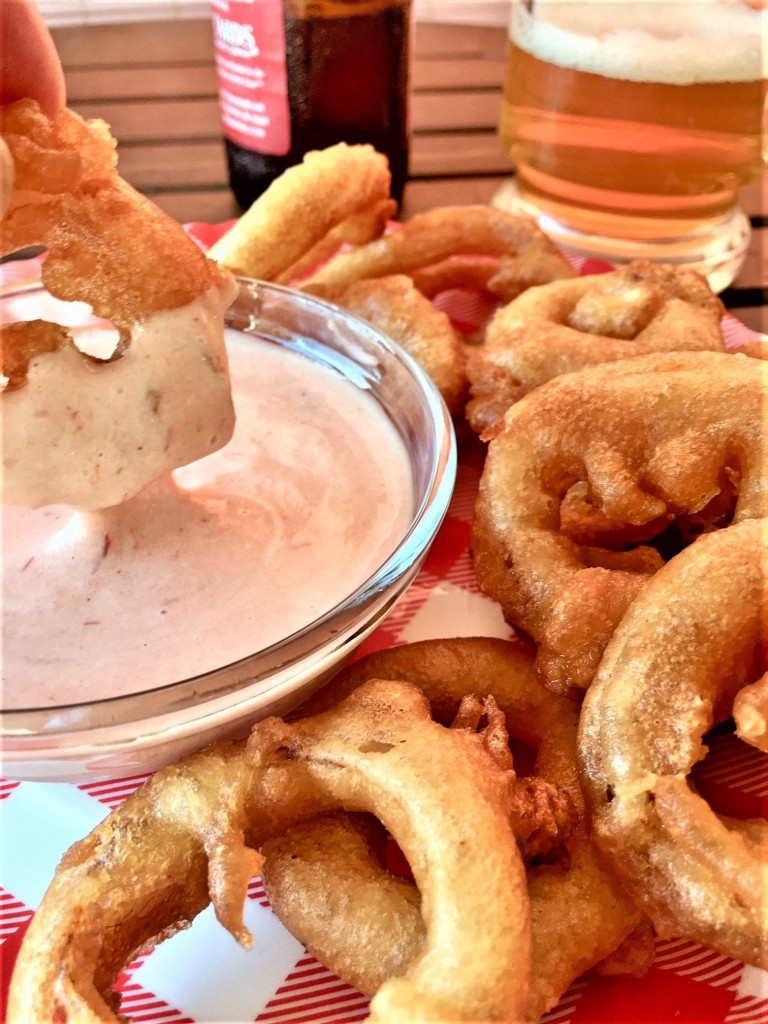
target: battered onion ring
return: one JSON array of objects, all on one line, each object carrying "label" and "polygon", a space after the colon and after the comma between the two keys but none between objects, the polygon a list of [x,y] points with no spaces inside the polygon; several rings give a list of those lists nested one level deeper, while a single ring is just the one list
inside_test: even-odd
[{"label": "battered onion ring", "polygon": [[438,309],[415,288],[410,278],[404,275],[394,275],[372,280],[359,281],[332,295],[333,300],[346,309],[372,323],[404,348],[426,371],[437,387],[451,412],[456,413],[462,408],[466,392],[465,354],[461,337],[446,314]]},{"label": "battered onion ring", "polygon": [[507,280],[517,282],[518,292],[534,285],[573,275],[574,271],[554,245],[530,218],[520,215],[512,215],[488,206],[445,206],[417,215],[405,222],[401,230],[353,251],[339,255],[302,284],[302,288],[322,296],[329,290],[363,279],[410,272],[433,264],[450,256],[479,254],[503,258]]},{"label": "battered onion ring", "polygon": [[[85,121],[67,109],[50,121],[30,99],[2,108],[2,132],[15,166],[14,189],[1,227],[3,255],[39,244],[48,248],[41,276],[50,294],[65,301],[82,301],[117,328],[120,340],[109,361],[94,360],[78,351],[69,330],[41,320],[3,326],[0,335],[3,377],[3,501],[36,506],[57,501],[93,510],[120,503],[166,471],[190,462],[220,448],[232,434],[234,419],[221,320],[224,311],[236,292],[236,282],[205,258],[179,225],[124,182],[117,174],[114,142],[104,121]],[[145,344],[151,324],[177,329],[175,343]]]},{"label": "battered onion ring", "polygon": [[318,266],[334,256],[342,245],[363,245],[376,238],[385,230],[388,221],[396,214],[398,204],[393,200],[389,199],[375,203],[358,213],[352,215],[329,230],[328,234],[290,266],[274,278],[277,283],[291,285],[315,271]]},{"label": "battered onion ring", "polygon": [[614,522],[646,527],[650,534],[662,532],[672,518],[704,514],[713,507],[722,518],[721,492],[734,495],[733,522],[768,515],[767,364],[742,356],[703,352],[658,354],[610,364],[557,379],[535,390],[507,412],[503,430],[490,445],[480,484],[472,543],[475,568],[480,589],[501,603],[506,619],[538,642],[537,670],[548,687],[576,698],[588,687],[607,643],[634,597],[663,560],[652,548],[618,551],[576,545],[560,528],[560,503],[577,481],[587,480],[592,504]]},{"label": "battered onion ring", "polygon": [[[217,744],[159,772],[66,854],[27,932],[14,970],[9,1003],[9,1024],[74,1020],[115,1021],[116,996],[110,991],[121,966],[138,953],[187,924],[211,899],[219,919],[242,944],[250,941],[241,917],[248,881],[263,859],[254,851],[267,837],[315,814],[337,806],[376,813],[407,854],[422,892],[428,943],[405,976],[383,985],[371,1004],[371,1020],[518,1020],[527,1002],[530,942],[524,869],[507,820],[508,774],[487,754],[482,736],[463,730],[448,730],[431,721],[427,699],[411,684],[372,681],[326,714],[291,725],[269,718],[255,727],[247,743]],[[478,952],[477,960],[456,955],[465,946]]]},{"label": "battered onion ring", "polygon": [[768,753],[768,672],[759,679],[743,689],[737,696],[734,702],[733,715],[735,720],[737,735],[746,742]]},{"label": "battered onion ring", "polygon": [[314,257],[322,252],[316,248],[331,232],[334,245],[344,240],[348,228],[354,236],[354,227],[369,216],[378,225],[382,209],[391,210],[389,192],[391,178],[386,158],[368,145],[348,145],[340,143],[327,149],[306,153],[302,163],[290,168],[280,175],[229,230],[210,248],[209,255],[236,273],[264,280],[273,280],[288,274],[295,276],[300,262],[314,249]]},{"label": "battered onion ring", "polygon": [[[375,851],[377,839],[360,823],[348,824],[338,817],[308,823],[270,841],[264,879],[274,909],[291,931],[338,974],[368,994],[374,992],[387,976],[402,972],[423,941],[423,927],[417,914],[418,894],[402,880],[395,879],[382,868]],[[583,806],[576,761],[577,706],[539,686],[529,647],[487,637],[418,642],[369,655],[347,668],[301,709],[309,715],[329,707],[371,678],[410,680],[426,693],[437,721],[451,722],[466,692],[493,693],[513,736],[536,751],[535,775],[568,793],[580,816]],[[532,987],[524,1019],[536,1020],[557,1001],[573,980],[612,953],[640,921],[638,908],[604,866],[582,823],[567,841],[569,869],[544,865],[527,870],[532,930]]]},{"label": "battered onion ring", "polygon": [[688,785],[688,774],[705,752],[700,738],[713,724],[728,716],[735,693],[762,671],[768,625],[768,522],[745,522],[700,539],[666,565],[639,596],[614,634],[583,708],[579,736],[579,752],[595,837],[663,935],[683,935],[745,962],[768,967],[768,841],[761,831],[730,828]]},{"label": "battered onion ring", "polygon": [[[424,295],[431,298],[444,291],[455,289],[486,291],[495,296],[505,304],[516,298],[527,285],[520,276],[518,263],[514,257],[452,256],[437,263],[413,271],[411,275],[415,285]],[[563,267],[559,277],[575,276],[576,271],[570,268],[570,276]]]},{"label": "battered onion ring", "polygon": [[695,272],[638,260],[614,272],[552,282],[527,291],[499,311],[487,328],[484,345],[472,352],[468,366],[472,397],[467,406],[467,417],[473,429],[487,439],[495,434],[507,409],[535,387],[562,374],[655,351],[725,350],[720,324],[724,309],[704,278]]},{"label": "battered onion ring", "polygon": [[602,977],[632,976],[643,977],[654,963],[656,955],[655,940],[655,929],[648,918],[643,918],[638,925],[617,948],[616,950],[595,966],[594,973]]},{"label": "battered onion ring", "polygon": [[14,163],[7,145],[4,140],[0,136],[0,218],[4,217],[10,204],[14,184],[15,174]]}]

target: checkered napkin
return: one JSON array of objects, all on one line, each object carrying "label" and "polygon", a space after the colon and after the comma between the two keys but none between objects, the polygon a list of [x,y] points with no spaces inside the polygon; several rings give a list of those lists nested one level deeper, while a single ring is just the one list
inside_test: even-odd
[{"label": "checkered napkin", "polygon": [[[210,907],[188,928],[130,965],[120,978],[123,1014],[143,1024],[202,1024],[208,1022],[290,1024],[344,1024],[366,1018],[367,1000],[317,962],[282,926],[272,912],[259,878],[250,884],[244,919],[257,940],[247,953],[218,924]],[[768,1019],[768,974],[684,940],[658,940],[655,964],[643,979],[586,977],[577,981],[543,1020],[560,1024],[662,1024],[764,1024]],[[13,963],[30,920],[65,849],[91,829],[143,781],[143,776],[123,780],[82,785],[0,782],[0,935],[2,939],[2,1020]],[[364,643],[361,653],[415,640],[448,636],[486,635],[507,638],[512,634],[496,604],[478,592],[469,554],[472,515],[484,450],[472,436],[461,436],[458,480],[448,514],[416,581],[386,621]],[[742,817],[768,815],[768,758],[725,733],[714,738],[707,758],[694,770],[696,785],[716,810]],[[440,300],[460,328],[474,330],[488,311],[480,296],[454,292]],[[726,315],[724,327],[728,347],[736,347],[752,335],[734,318]],[[203,245],[210,245],[223,229],[212,225],[192,225],[189,232]],[[4,280],[30,278],[38,269],[29,262],[3,274]],[[605,268],[589,264],[578,267],[583,274]]]}]

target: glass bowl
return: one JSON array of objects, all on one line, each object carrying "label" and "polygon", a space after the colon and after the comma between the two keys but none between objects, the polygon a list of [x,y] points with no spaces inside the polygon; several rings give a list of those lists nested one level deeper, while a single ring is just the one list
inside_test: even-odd
[{"label": "glass bowl", "polygon": [[[405,446],[413,493],[411,516],[373,571],[342,600],[280,641],[202,673],[121,696],[43,707],[18,707],[18,699],[1,701],[2,775],[10,779],[82,782],[150,772],[212,741],[245,733],[250,725],[267,715],[283,715],[330,678],[370,632],[388,615],[414,579],[446,513],[455,480],[456,448],[451,421],[441,398],[426,374],[405,352],[366,322],[311,296],[270,284],[241,278],[239,295],[226,315],[226,326],[253,339],[293,351],[368,396],[384,414]],[[10,298],[32,302],[45,295],[38,283],[4,288],[0,303]],[[50,675],[55,680],[56,662],[51,658]],[[36,608],[30,614],[46,615],[46,609]],[[181,634],[179,643],[191,642]]]}]

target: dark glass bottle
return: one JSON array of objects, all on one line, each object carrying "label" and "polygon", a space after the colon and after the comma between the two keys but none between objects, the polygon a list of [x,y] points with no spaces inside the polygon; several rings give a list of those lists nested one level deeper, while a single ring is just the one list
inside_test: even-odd
[{"label": "dark glass bottle", "polygon": [[[245,209],[287,168],[300,161],[307,151],[326,147],[340,141],[352,143],[368,142],[389,158],[392,175],[392,195],[400,202],[408,171],[409,0],[259,0],[246,4],[232,0],[214,0],[214,24],[230,184],[239,203]],[[238,56],[232,45],[246,40],[241,49],[248,50],[247,34],[238,36],[227,17],[256,21],[252,37],[257,55],[244,54],[252,63],[264,62],[270,47],[262,42],[266,33],[258,19],[272,18],[273,67],[247,73],[237,70]],[[280,84],[279,45],[283,43],[284,78]],[[236,89],[241,96],[225,98],[230,87]],[[248,97],[256,101],[251,116]],[[256,130],[249,139],[249,119]],[[280,100],[281,87],[287,93]],[[277,122],[288,121],[283,129]]]}]

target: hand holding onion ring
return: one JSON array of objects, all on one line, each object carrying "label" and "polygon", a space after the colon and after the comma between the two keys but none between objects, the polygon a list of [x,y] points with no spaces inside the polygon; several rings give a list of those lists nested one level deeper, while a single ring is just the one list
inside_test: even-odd
[{"label": "hand holding onion ring", "polygon": [[[473,536],[474,565],[481,589],[500,602],[508,620],[538,642],[537,668],[548,687],[576,697],[589,685],[611,634],[650,575],[664,563],[659,553],[649,546],[624,551],[623,525],[650,540],[693,517],[697,530],[767,515],[768,448],[766,444],[768,369],[764,363],[742,356],[703,352],[644,356],[561,377],[535,390],[507,412],[503,429],[490,444],[480,486]],[[589,544],[589,516],[582,517],[578,543],[569,536],[560,510],[572,487],[586,485],[586,513],[591,506],[614,526],[614,548]],[[597,522],[596,534],[605,537],[605,521]]]},{"label": "hand holding onion ring", "polygon": [[237,290],[233,279],[205,258],[181,227],[126,184],[116,173],[115,144],[103,122],[86,122],[67,109],[50,121],[33,101],[24,100],[2,109],[2,133],[15,165],[14,190],[2,224],[3,255],[37,243],[48,247],[42,281],[56,299],[84,302],[116,328],[120,339],[112,354],[99,359],[81,353],[67,328],[40,320],[3,326],[1,333],[3,390],[3,501],[34,506],[63,502],[86,509],[103,509],[126,500],[162,474],[220,448],[231,437],[234,421],[223,336],[222,315]]}]

